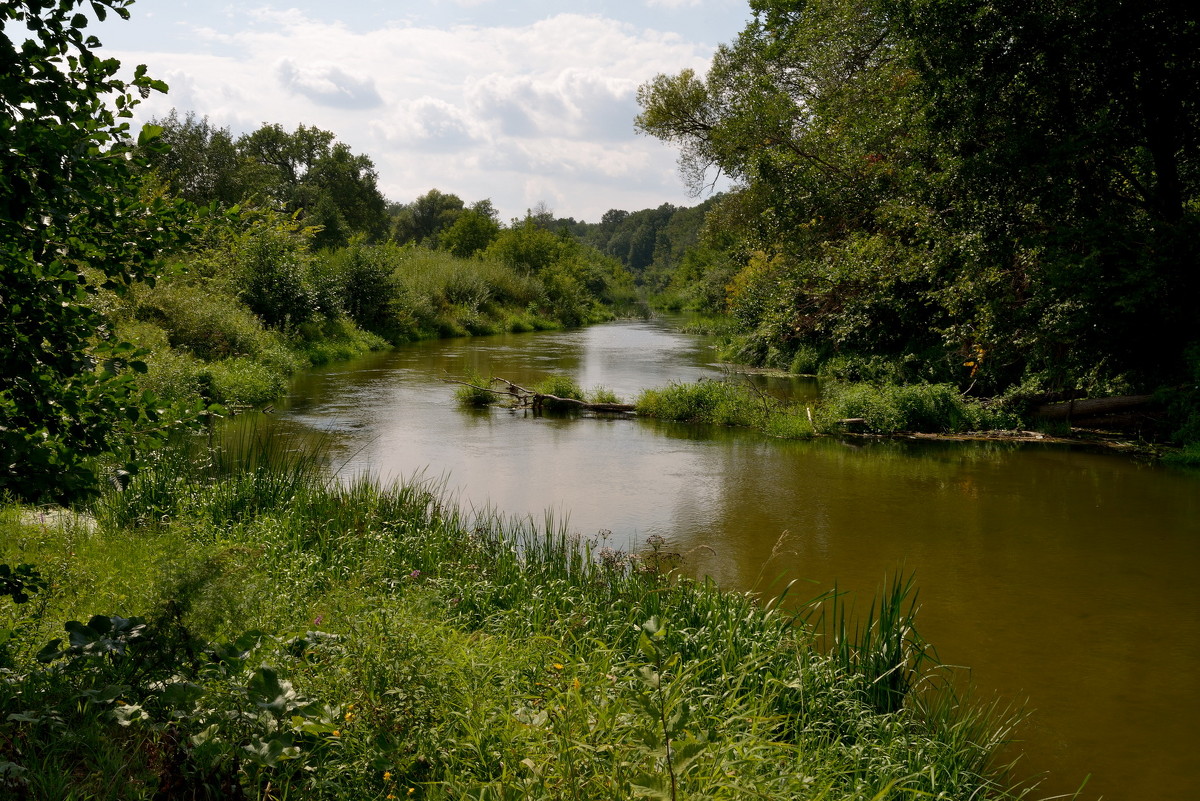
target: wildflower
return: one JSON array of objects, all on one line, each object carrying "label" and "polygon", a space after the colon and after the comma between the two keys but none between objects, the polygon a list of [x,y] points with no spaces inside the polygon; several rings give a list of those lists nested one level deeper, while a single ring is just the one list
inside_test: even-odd
[{"label": "wildflower", "polygon": [[398,797],[393,794],[389,793],[386,797],[387,801],[394,801]]},{"label": "wildflower", "polygon": [[421,574],[420,570],[415,569],[409,573],[409,578],[414,579],[419,578]]},{"label": "wildflower", "polygon": [[347,722],[351,721],[354,717],[354,712],[347,711],[344,716],[344,720]]},{"label": "wildflower", "polygon": [[389,771],[385,771],[383,775],[383,779],[386,781],[390,781],[392,777],[393,774]]},{"label": "wildflower", "polygon": [[332,733],[333,738],[334,737],[340,737],[341,733],[339,729],[335,729]]},{"label": "wildflower", "polygon": [[578,678],[574,678],[572,682],[573,689],[578,690],[581,688],[581,684]]},{"label": "wildflower", "polygon": [[564,669],[564,665],[560,663],[554,663],[552,667],[556,670],[560,670]]},{"label": "wildflower", "polygon": [[313,620],[313,625],[319,625],[322,623],[323,619],[323,615],[319,615]]}]

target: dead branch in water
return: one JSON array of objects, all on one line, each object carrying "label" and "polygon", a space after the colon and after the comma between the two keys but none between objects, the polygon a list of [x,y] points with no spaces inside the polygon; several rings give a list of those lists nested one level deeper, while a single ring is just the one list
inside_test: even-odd
[{"label": "dead branch in water", "polygon": [[[573,398],[566,398],[546,393],[542,393],[526,388],[500,377],[492,377],[489,386],[483,386],[455,379],[444,379],[449,383],[457,384],[493,394],[500,398],[507,398],[515,408],[528,408],[540,413],[547,403],[575,406],[583,410],[590,411],[616,413],[630,413],[635,411],[634,404],[608,403],[593,403]],[[490,385],[498,382],[504,384],[506,388],[496,389]]]}]

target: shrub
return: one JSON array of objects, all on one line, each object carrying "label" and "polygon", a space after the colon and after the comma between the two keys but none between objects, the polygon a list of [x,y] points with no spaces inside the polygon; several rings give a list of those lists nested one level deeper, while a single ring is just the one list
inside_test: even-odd
[{"label": "shrub", "polygon": [[185,282],[162,283],[154,289],[140,294],[134,314],[141,320],[154,323],[165,330],[170,347],[187,350],[202,360],[215,360],[240,355],[257,355],[277,341],[250,309],[232,297],[205,287]]},{"label": "shrub", "polygon": [[487,387],[491,380],[475,370],[470,370],[467,375],[465,381],[475,386],[460,385],[455,392],[456,401],[462,406],[476,408],[486,407],[496,400],[496,394],[478,387]]},{"label": "shrub", "polygon": [[279,227],[255,227],[241,235],[235,249],[240,281],[241,297],[250,309],[269,326],[278,328],[305,323],[321,312],[318,301],[318,293],[310,279],[311,259],[306,244],[300,235]]},{"label": "shrub", "polygon": [[635,403],[638,413],[645,416],[684,422],[697,422],[723,425],[754,426],[763,420],[763,408],[747,387],[729,382],[701,380],[695,383],[673,383],[664,388],[645,390],[641,393]]},{"label": "shrub", "polygon": [[368,246],[356,240],[347,247],[337,251],[327,252],[322,255],[326,271],[334,287],[339,307],[360,326],[374,332],[386,332],[393,322],[402,291],[401,283],[395,273],[395,267],[402,251],[393,245]]},{"label": "shrub", "polygon": [[1200,468],[1200,443],[1193,442],[1187,445],[1178,451],[1172,452],[1164,455],[1163,461],[1169,464],[1186,467],[1196,468]]},{"label": "shrub", "polygon": [[624,401],[611,390],[602,386],[597,386],[587,393],[587,400],[592,403],[607,403],[618,404]]},{"label": "shrub", "polygon": [[208,364],[200,375],[203,395],[210,401],[232,405],[255,405],[265,403],[279,397],[288,389],[288,374],[248,358],[236,357]]},{"label": "shrub", "polygon": [[947,384],[882,385],[868,384],[850,384],[829,382],[823,389],[819,411],[820,427],[826,430],[838,430],[838,420],[849,418],[863,418],[867,429],[875,433],[890,434],[906,431],[948,433],[1011,426],[1016,422],[1011,416],[998,410],[989,410],[976,400],[962,396],[954,386]]}]

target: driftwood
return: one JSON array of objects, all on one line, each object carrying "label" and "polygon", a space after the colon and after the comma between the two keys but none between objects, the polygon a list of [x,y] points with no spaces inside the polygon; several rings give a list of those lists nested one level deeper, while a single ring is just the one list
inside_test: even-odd
[{"label": "driftwood", "polygon": [[1035,416],[1048,420],[1067,420],[1073,418],[1091,418],[1129,411],[1150,405],[1154,399],[1154,395],[1127,395],[1103,398],[1085,399],[1040,405],[1034,409]]},{"label": "driftwood", "polygon": [[514,408],[528,408],[540,413],[548,404],[555,405],[572,406],[588,411],[615,413],[630,413],[635,411],[635,406],[631,404],[611,403],[593,403],[573,398],[567,398],[545,393],[541,393],[520,386],[506,379],[493,377],[490,383],[494,384],[498,382],[504,384],[506,388],[498,389],[488,386],[481,386],[468,382],[451,379],[446,381],[490,393],[509,400]]}]

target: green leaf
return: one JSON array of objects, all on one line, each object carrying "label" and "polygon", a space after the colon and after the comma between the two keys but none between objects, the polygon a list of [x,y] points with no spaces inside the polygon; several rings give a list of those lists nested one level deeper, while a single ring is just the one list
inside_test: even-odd
[{"label": "green leaf", "polygon": [[164,127],[154,124],[148,123],[143,125],[138,138],[138,145],[143,147],[160,138],[164,131]]},{"label": "green leaf", "polygon": [[141,705],[135,704],[124,704],[113,709],[113,715],[117,723],[124,727],[129,727],[133,722],[149,721],[150,717],[144,710]]},{"label": "green leaf", "polygon": [[44,646],[37,654],[35,658],[40,662],[44,663],[48,663],[64,655],[64,651],[60,647],[63,641],[59,638],[51,641]]},{"label": "green leaf", "polygon": [[276,715],[282,715],[300,706],[301,700],[289,681],[279,679],[275,670],[265,666],[258,669],[251,677],[247,685],[248,696],[255,705]]}]

